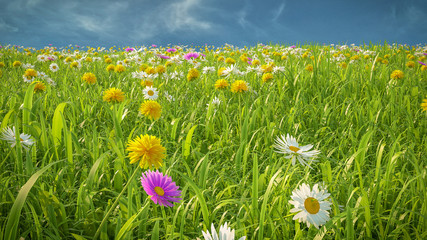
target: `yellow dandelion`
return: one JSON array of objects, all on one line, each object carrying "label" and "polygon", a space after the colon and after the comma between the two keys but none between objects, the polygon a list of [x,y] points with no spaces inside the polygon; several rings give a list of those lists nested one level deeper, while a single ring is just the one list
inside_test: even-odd
[{"label": "yellow dandelion", "polygon": [[257,66],[255,65],[260,65],[261,64],[260,60],[256,59],[252,61],[252,65]]},{"label": "yellow dandelion", "polygon": [[223,61],[224,61],[224,57],[223,56],[219,56],[217,60],[218,62]]},{"label": "yellow dandelion", "polygon": [[126,69],[123,65],[119,64],[120,65],[116,65],[114,69],[115,72],[120,73],[124,72]]},{"label": "yellow dandelion", "polygon": [[111,64],[107,66],[106,69],[108,72],[113,71],[114,71],[115,67],[115,65]]},{"label": "yellow dandelion", "polygon": [[424,66],[421,66],[421,71],[426,71],[427,70],[427,66],[426,65],[422,65]]},{"label": "yellow dandelion", "polygon": [[161,114],[161,105],[155,101],[151,100],[147,100],[142,103],[139,109],[140,113],[144,115],[150,119],[158,120],[160,118]]},{"label": "yellow dandelion", "polygon": [[218,75],[219,77],[224,75],[224,71],[227,69],[224,67],[222,67],[218,69]]},{"label": "yellow dandelion", "polygon": [[231,91],[234,93],[244,92],[248,91],[249,88],[248,83],[242,80],[236,80],[236,81],[232,83],[231,87]]},{"label": "yellow dandelion", "polygon": [[234,64],[237,62],[232,58],[226,58],[225,63],[230,64]]},{"label": "yellow dandelion", "polygon": [[166,72],[166,67],[162,65],[158,65],[155,69],[156,73],[161,74]]},{"label": "yellow dandelion", "polygon": [[78,68],[79,67],[79,63],[75,61],[70,64],[70,68]]},{"label": "yellow dandelion", "polygon": [[91,57],[86,57],[85,60],[85,62],[92,62],[93,61]]},{"label": "yellow dandelion", "polygon": [[149,87],[153,86],[153,80],[151,79],[146,78],[148,79],[142,79],[140,83],[143,87],[147,87],[145,86]]},{"label": "yellow dandelion", "polygon": [[421,106],[423,110],[421,111],[427,111],[427,99],[423,99],[423,103],[422,101]]},{"label": "yellow dandelion", "polygon": [[69,63],[73,61],[73,58],[69,57],[67,57],[66,59],[65,57],[65,62],[68,63]]},{"label": "yellow dandelion", "polygon": [[155,74],[156,72],[156,70],[152,67],[149,66],[145,68],[144,72],[146,72],[148,74]]},{"label": "yellow dandelion", "polygon": [[216,81],[214,87],[215,85],[215,89],[224,89],[228,87],[229,86],[229,82],[228,84],[227,80],[223,79],[220,79]]},{"label": "yellow dandelion", "polygon": [[88,72],[90,73],[85,73],[82,78],[82,80],[88,83],[89,84],[94,84],[96,81],[96,76],[92,73]]},{"label": "yellow dandelion", "polygon": [[273,71],[274,64],[270,64],[266,65],[262,65],[261,68],[263,72],[264,73],[268,73]]},{"label": "yellow dandelion", "polygon": [[313,65],[312,64],[308,64],[305,69],[306,70],[310,72],[314,71],[313,70]]},{"label": "yellow dandelion", "polygon": [[199,77],[200,76],[200,72],[197,69],[193,68],[194,69],[190,69],[187,75],[187,80],[190,81]]},{"label": "yellow dandelion", "polygon": [[32,69],[26,69],[24,75],[24,76],[29,77],[37,77],[38,74],[36,70]]},{"label": "yellow dandelion", "polygon": [[263,73],[262,79],[263,83],[269,82],[274,77],[273,74],[269,73],[265,73],[264,75]]},{"label": "yellow dandelion", "polygon": [[394,70],[391,74],[391,76],[390,74],[391,79],[396,79],[394,80],[401,79],[404,77],[404,73],[400,70]]},{"label": "yellow dandelion", "polygon": [[107,57],[108,58],[105,58],[104,62],[108,64],[112,63],[112,59]]},{"label": "yellow dandelion", "polygon": [[406,66],[409,68],[414,68],[415,66],[415,62],[414,61],[410,61],[406,63]]},{"label": "yellow dandelion", "polygon": [[0,62],[0,68],[6,67],[5,66],[4,62]]},{"label": "yellow dandelion", "polygon": [[17,67],[21,66],[21,62],[19,61],[14,61],[13,63],[13,67]]},{"label": "yellow dandelion", "polygon": [[115,88],[111,88],[107,90],[104,93],[103,97],[103,101],[115,103],[123,102],[125,98],[124,93],[119,89]]},{"label": "yellow dandelion", "polygon": [[34,81],[35,86],[34,89],[34,93],[40,93],[45,91],[46,87],[44,83],[40,81]]},{"label": "yellow dandelion", "polygon": [[139,166],[143,169],[147,168],[152,169],[153,167],[157,169],[163,165],[163,160],[166,155],[166,150],[161,144],[161,140],[155,136],[147,135],[141,135],[132,140],[130,140],[126,149],[129,153],[128,155],[131,164],[135,163],[139,163]]}]

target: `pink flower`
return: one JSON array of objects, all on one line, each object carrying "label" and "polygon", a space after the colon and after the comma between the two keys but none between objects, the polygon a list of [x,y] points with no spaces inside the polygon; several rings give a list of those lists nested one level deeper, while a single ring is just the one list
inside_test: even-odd
[{"label": "pink flower", "polygon": [[131,52],[135,50],[132,48],[126,48],[126,50],[125,48],[126,52]]},{"label": "pink flower", "polygon": [[156,48],[158,46],[154,44],[150,45],[154,48]]},{"label": "pink flower", "polygon": [[184,59],[188,60],[192,60],[190,59],[193,58],[195,59],[199,57],[199,54],[195,52],[191,52],[193,53],[188,53],[184,55]]},{"label": "pink flower", "polygon": [[157,57],[164,59],[170,59],[170,57],[165,55],[157,54]]},{"label": "pink flower", "polygon": [[420,61],[418,62],[422,65],[426,65],[426,63]]},{"label": "pink flower", "polygon": [[174,52],[178,51],[174,48],[170,48],[165,51],[169,52]]}]

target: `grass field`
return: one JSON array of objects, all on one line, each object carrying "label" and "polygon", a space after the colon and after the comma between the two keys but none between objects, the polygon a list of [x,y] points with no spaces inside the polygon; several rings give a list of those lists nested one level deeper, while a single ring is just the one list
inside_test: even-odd
[{"label": "grass field", "polygon": [[[71,46],[64,48],[47,47],[39,50],[14,46],[3,46],[0,50],[0,118],[3,134],[0,143],[0,239],[190,239],[203,238],[202,231],[211,231],[211,223],[218,229],[226,222],[235,231],[236,239],[244,236],[248,239],[427,239],[427,192],[426,188],[427,158],[427,99],[427,47],[399,45],[314,45],[294,46],[260,45],[242,48],[226,45],[221,47],[197,46],[114,48],[107,49]],[[142,167],[143,150],[130,150],[132,141],[143,135],[156,136],[165,150],[162,156],[146,152],[149,166],[155,171],[154,163],[161,164],[158,171],[171,177],[179,188],[181,200],[169,207],[156,204],[141,184],[141,176],[149,170]],[[330,195],[323,200],[330,204],[328,219],[317,228],[295,219],[291,196],[303,183],[311,187],[317,184]],[[288,148],[288,153],[278,150],[277,139],[288,134],[301,145]],[[315,157],[306,157],[304,165],[295,158],[301,156],[300,147],[310,144],[318,151]],[[148,96],[162,109],[141,107]],[[140,151],[131,165],[131,153]],[[164,188],[155,192],[162,196]],[[12,132],[11,137],[6,134],[7,128]]]}]

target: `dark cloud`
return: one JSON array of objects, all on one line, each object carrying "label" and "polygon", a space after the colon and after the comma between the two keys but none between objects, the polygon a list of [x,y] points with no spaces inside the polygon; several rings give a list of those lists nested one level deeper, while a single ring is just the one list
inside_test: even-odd
[{"label": "dark cloud", "polygon": [[109,1],[94,0],[86,1],[22,0],[8,1],[0,0],[0,44],[15,44],[40,48],[50,43],[59,46],[74,44],[96,46],[125,46],[159,44],[209,44],[220,45],[227,43],[238,45],[253,45],[259,42],[284,43],[356,43],[384,41],[413,44],[424,43],[427,38],[427,7],[422,0],[396,1],[342,1],[338,0],[320,1],[268,1],[192,0],[139,1],[135,0]]}]

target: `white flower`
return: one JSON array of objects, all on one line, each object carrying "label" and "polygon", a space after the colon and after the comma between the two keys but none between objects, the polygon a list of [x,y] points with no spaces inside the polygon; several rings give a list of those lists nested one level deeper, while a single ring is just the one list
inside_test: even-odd
[{"label": "white flower", "polygon": [[[10,144],[11,144],[12,149],[15,146],[16,142],[16,134],[15,127],[12,129],[8,127],[8,128],[1,130],[2,136],[0,139],[5,140]],[[31,139],[31,135],[25,134],[26,133],[21,133],[20,136],[20,141],[21,145],[24,149],[29,150],[29,147],[34,144],[34,140]]]},{"label": "white flower", "polygon": [[213,67],[206,67],[208,66],[204,67],[203,68],[202,70],[203,74],[206,74],[210,72],[215,72],[215,67],[211,66]]},{"label": "white flower", "polygon": [[[203,232],[205,231],[202,231],[203,237],[204,235],[205,240],[234,240],[235,230],[233,229],[232,231],[230,227],[227,227],[227,221],[225,224],[221,226],[219,230],[219,234],[218,235],[213,224],[213,222],[211,226],[211,233],[208,232],[210,231]],[[244,236],[239,239],[240,240],[244,240],[247,238]]]},{"label": "white flower", "polygon": [[275,146],[274,147],[278,150],[277,152],[281,153],[286,154],[285,158],[290,159],[292,159],[292,165],[295,165],[296,159],[303,165],[309,166],[311,168],[307,162],[309,162],[311,157],[311,161],[316,161],[312,158],[314,158],[321,152],[317,150],[307,151],[309,150],[314,146],[310,144],[305,146],[299,146],[299,145],[295,138],[287,134],[287,136],[282,135],[281,137],[277,137]]},{"label": "white flower", "polygon": [[48,77],[48,75],[46,73],[42,72],[38,72],[38,75],[39,77],[44,79]]},{"label": "white flower", "polygon": [[143,90],[144,96],[145,99],[154,100],[156,100],[158,97],[158,92],[156,88],[149,86],[151,87],[147,87]]},{"label": "white flower", "polygon": [[48,59],[46,55],[38,55],[37,57],[37,61],[42,62],[46,62]]},{"label": "white flower", "polygon": [[56,72],[59,68],[57,64],[55,63],[51,63],[53,64],[50,64],[49,68],[52,72]]},{"label": "white flower", "polygon": [[29,63],[25,64],[23,64],[22,67],[26,69],[31,69],[29,68],[34,69],[34,65],[33,65]]},{"label": "white flower", "polygon": [[293,218],[293,220],[299,219],[299,222],[305,222],[309,228],[312,223],[316,228],[318,228],[330,220],[329,213],[331,203],[328,201],[323,201],[330,196],[326,189],[319,190],[318,184],[314,185],[312,190],[310,190],[310,186],[304,183],[298,188],[300,189],[295,189],[292,193],[292,200],[288,200],[290,204],[294,205],[294,208],[289,211],[292,213],[297,213]]},{"label": "white flower", "polygon": [[175,101],[175,99],[171,94],[170,96],[166,90],[164,93],[164,94],[166,98],[169,102],[174,101]]},{"label": "white flower", "polygon": [[280,71],[280,72],[284,72],[285,71],[285,67],[283,66],[274,66],[273,68],[273,72],[274,74]]}]

